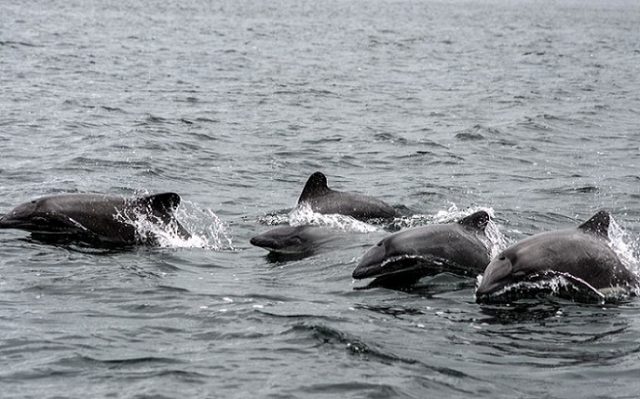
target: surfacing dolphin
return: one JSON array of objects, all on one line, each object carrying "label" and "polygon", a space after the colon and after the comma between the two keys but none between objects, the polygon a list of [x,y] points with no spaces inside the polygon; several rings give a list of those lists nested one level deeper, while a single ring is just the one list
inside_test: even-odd
[{"label": "surfacing dolphin", "polygon": [[289,260],[295,260],[307,257],[329,248],[331,243],[335,243],[343,236],[332,229],[325,227],[310,225],[301,225],[299,226],[279,226],[251,238],[250,243],[255,246],[260,247],[270,252],[269,254],[270,260],[278,261]]},{"label": "surfacing dolphin", "polygon": [[133,224],[142,218],[153,224],[172,229],[182,238],[188,238],[191,234],[174,218],[174,212],[180,203],[180,195],[173,193],[163,193],[135,198],[89,194],[68,194],[43,197],[18,206],[0,218],[0,228],[25,230],[32,233],[35,238],[46,241],[77,241],[94,245],[118,246],[141,245],[157,245],[157,237],[151,232],[141,235]]},{"label": "surfacing dolphin", "polygon": [[[609,240],[610,213],[602,210],[576,228],[540,233],[525,239],[508,248],[498,255],[487,267],[475,294],[477,302],[502,302],[526,298],[549,292],[562,297],[566,296],[571,299],[602,302],[612,294],[627,293],[638,287],[639,281],[637,276],[626,268],[608,244]],[[547,283],[555,278],[561,283],[555,285],[556,293]]]},{"label": "surfacing dolphin", "polygon": [[486,211],[478,211],[455,223],[437,224],[413,228],[390,235],[366,252],[351,276],[356,279],[376,277],[373,285],[396,287],[407,287],[417,282],[420,278],[445,272],[466,276],[475,276],[483,271],[489,261],[489,251],[483,240],[487,240],[485,230],[490,218]]},{"label": "surfacing dolphin", "polygon": [[298,201],[298,205],[305,203],[309,205],[314,212],[325,214],[339,214],[349,216],[359,220],[378,219],[390,219],[399,215],[394,208],[382,201],[372,197],[360,194],[333,190],[328,187],[326,176],[320,172],[315,172],[308,179]]}]

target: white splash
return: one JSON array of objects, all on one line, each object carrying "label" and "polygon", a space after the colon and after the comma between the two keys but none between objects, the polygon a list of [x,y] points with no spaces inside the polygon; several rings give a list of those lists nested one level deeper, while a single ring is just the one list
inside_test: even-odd
[{"label": "white splash", "polygon": [[130,215],[119,213],[115,215],[118,219],[135,227],[137,233],[141,238],[154,237],[157,241],[159,246],[165,248],[202,248],[216,251],[225,250],[234,250],[232,240],[227,231],[227,227],[211,209],[200,209],[194,203],[187,201],[182,201],[180,206],[174,213],[176,219],[190,233],[190,237],[181,236],[177,223],[164,224],[154,216],[143,211]]},{"label": "white splash", "polygon": [[617,223],[613,217],[611,217],[608,233],[609,237],[609,245],[619,257],[621,261],[628,269],[636,274],[639,274],[638,266],[639,262],[634,252],[633,245],[629,244],[629,237],[624,229]]},{"label": "white splash", "polygon": [[191,235],[190,239],[182,240],[179,236],[173,235],[169,243],[175,247],[194,247],[215,250],[235,250],[231,236],[228,231],[228,225],[217,216],[214,211],[208,208],[200,208],[190,201],[183,201],[180,207],[175,213],[176,217]]},{"label": "white splash", "polygon": [[265,225],[270,226],[274,226],[286,224],[289,224],[289,215],[284,213],[270,213],[272,214],[267,214],[263,216],[258,217],[258,222]]},{"label": "white splash", "polygon": [[350,231],[364,233],[374,232],[378,230],[375,226],[355,219],[349,216],[337,214],[323,214],[314,212],[308,204],[303,203],[292,210],[289,214],[289,224],[293,226],[311,224],[309,225],[325,226],[345,231]]}]

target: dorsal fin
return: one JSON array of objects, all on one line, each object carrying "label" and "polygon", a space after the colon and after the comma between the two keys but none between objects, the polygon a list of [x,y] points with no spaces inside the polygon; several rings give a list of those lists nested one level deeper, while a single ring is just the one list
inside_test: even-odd
[{"label": "dorsal fin", "polygon": [[146,196],[139,199],[138,202],[143,205],[147,206],[153,210],[170,213],[173,213],[179,205],[181,201],[179,194],[168,192],[170,193],[163,193]]},{"label": "dorsal fin", "polygon": [[327,184],[327,178],[322,172],[316,172],[311,175],[307,181],[299,198],[298,203],[307,201],[311,198],[319,196],[325,194],[330,191]]},{"label": "dorsal fin", "polygon": [[611,218],[609,212],[601,210],[588,220],[579,226],[577,227],[582,231],[604,237],[608,237],[608,231],[610,223]]},{"label": "dorsal fin", "polygon": [[484,231],[490,219],[489,214],[485,211],[478,211],[458,221],[458,223],[466,227],[470,227],[482,231]]}]

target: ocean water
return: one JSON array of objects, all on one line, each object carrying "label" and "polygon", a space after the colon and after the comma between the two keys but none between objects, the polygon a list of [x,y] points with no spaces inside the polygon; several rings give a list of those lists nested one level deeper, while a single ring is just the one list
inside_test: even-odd
[{"label": "ocean water", "polygon": [[577,225],[602,208],[609,210],[617,221],[616,248],[635,270],[640,229],[640,3],[632,0],[326,1],[33,1],[3,0],[0,23],[0,214],[25,201],[48,194],[86,192],[125,195],[173,191],[183,196],[178,217],[196,236],[188,242],[168,238],[159,248],[113,251],[41,244],[20,231],[0,231],[0,380],[2,397],[85,397],[384,398],[388,397],[593,398],[636,398],[640,387],[640,302],[635,297],[618,304],[588,305],[553,299],[510,306],[477,306],[472,283],[452,284],[444,277],[415,294],[385,289],[358,290],[350,274],[366,249],[390,233],[383,228],[338,220],[346,239],[329,251],[291,262],[272,262],[248,240],[276,224],[299,220],[300,214],[289,215],[309,175],[319,169],[328,176],[330,188],[369,194],[412,211],[396,228],[451,220],[481,207],[494,213],[495,245],[502,248],[534,233]]}]

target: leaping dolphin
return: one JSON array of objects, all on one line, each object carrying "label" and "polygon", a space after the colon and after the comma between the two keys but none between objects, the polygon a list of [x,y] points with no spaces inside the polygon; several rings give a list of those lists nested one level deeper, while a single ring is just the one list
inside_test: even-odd
[{"label": "leaping dolphin", "polygon": [[364,220],[380,218],[381,219],[389,219],[399,215],[394,208],[382,201],[372,197],[360,194],[333,190],[328,187],[326,176],[320,172],[315,172],[309,177],[299,198],[298,203],[300,205],[304,203],[308,204],[314,212],[325,214],[339,214],[349,216],[359,220]]},{"label": "leaping dolphin", "polygon": [[477,302],[499,302],[536,294],[536,284],[522,284],[539,282],[556,277],[562,278],[572,286],[573,290],[568,292],[583,291],[579,294],[587,293],[587,299],[602,301],[606,298],[606,294],[621,289],[627,292],[639,285],[638,277],[626,268],[608,244],[609,239],[610,213],[602,210],[576,228],[540,233],[525,239],[508,248],[498,255],[487,267],[475,294]]},{"label": "leaping dolphin", "polygon": [[489,250],[483,242],[486,238],[485,229],[490,219],[487,212],[479,211],[468,216],[455,223],[431,225],[413,228],[393,234],[385,238],[365,253],[352,275],[355,279],[375,277],[380,280],[378,285],[393,286],[410,286],[423,277],[445,272],[466,276],[474,276],[481,272],[489,262]]},{"label": "leaping dolphin", "polygon": [[152,233],[141,235],[133,224],[144,216],[148,222],[175,230],[180,237],[187,238],[191,235],[174,217],[174,212],[180,203],[180,195],[173,193],[163,193],[130,199],[121,197],[91,194],[70,194],[42,197],[18,206],[0,218],[0,228],[26,230],[38,238],[54,240],[63,239],[97,245],[125,246],[139,244],[153,245],[157,243],[157,237]]}]

